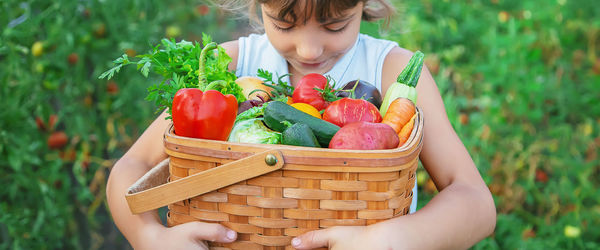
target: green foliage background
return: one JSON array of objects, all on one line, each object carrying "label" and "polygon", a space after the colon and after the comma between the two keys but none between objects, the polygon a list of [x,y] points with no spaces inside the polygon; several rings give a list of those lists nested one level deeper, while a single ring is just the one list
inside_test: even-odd
[{"label": "green foliage background", "polygon": [[[125,53],[131,56],[147,52],[164,37],[200,41],[202,31],[210,34],[218,41],[229,39],[237,29],[235,23],[227,20],[224,15],[198,1],[168,1],[146,0],[120,1],[23,1],[10,0],[0,2],[0,106],[0,183],[4,184],[0,191],[0,249],[77,249],[120,248],[127,245],[110,218],[105,200],[105,185],[110,168],[155,117],[156,108],[144,99],[150,85],[156,83],[156,79],[146,79],[133,68],[123,71],[113,81],[99,80],[98,76],[112,66],[112,60]],[[69,140],[62,149],[50,149],[47,143],[50,133],[64,130]],[[46,125],[51,115],[57,117],[56,125],[45,130],[37,128],[36,117]],[[43,43],[43,52],[36,56],[33,51],[35,42]]]},{"label": "green foliage background", "polygon": [[[362,32],[397,41],[402,47],[425,52],[427,65],[434,76],[445,102],[449,118],[469,150],[494,196],[499,215],[495,234],[476,245],[475,249],[599,249],[600,229],[594,226],[600,224],[600,159],[600,90],[600,10],[594,0],[521,1],[511,0],[421,1],[393,1],[400,11],[387,30],[380,29],[381,23],[363,23]],[[4,186],[0,190],[0,249],[100,249],[128,248],[127,244],[113,224],[107,210],[104,191],[109,169],[156,115],[152,104],[144,100],[146,89],[157,80],[144,78],[134,69],[124,69],[113,81],[97,80],[98,75],[111,66],[111,61],[124,53],[131,55],[145,53],[163,37],[200,41],[201,31],[210,34],[218,41],[226,41],[247,33],[244,23],[233,21],[213,7],[208,7],[201,1],[114,0],[94,1],[27,1],[7,0],[0,3],[0,179]],[[435,188],[425,172],[419,171],[419,202],[422,207],[435,193]],[[52,132],[64,131],[68,137],[67,145],[58,149],[51,149],[46,142]],[[33,48],[36,41],[43,45],[43,53],[34,55]],[[50,116],[57,117],[56,126],[47,127]],[[39,128],[36,119],[46,125],[46,129]]]}]

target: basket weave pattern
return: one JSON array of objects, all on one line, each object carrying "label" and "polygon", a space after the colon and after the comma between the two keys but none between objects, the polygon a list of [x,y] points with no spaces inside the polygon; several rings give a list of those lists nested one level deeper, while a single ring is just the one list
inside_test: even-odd
[{"label": "basket weave pattern", "polygon": [[[238,232],[238,242],[223,244],[214,243],[213,246],[220,246],[235,249],[263,249],[263,245],[282,248],[288,245],[293,237],[312,230],[342,225],[352,225],[359,226],[368,225],[393,217],[407,214],[412,200],[412,190],[415,180],[415,173],[418,163],[416,159],[409,163],[409,167],[399,171],[375,173],[365,172],[332,172],[280,170],[186,200],[169,205],[168,225],[172,226],[191,221],[218,222]],[[209,161],[202,161],[171,157],[169,168],[172,181],[185,177],[191,174],[218,166],[217,159],[213,162]]]}]

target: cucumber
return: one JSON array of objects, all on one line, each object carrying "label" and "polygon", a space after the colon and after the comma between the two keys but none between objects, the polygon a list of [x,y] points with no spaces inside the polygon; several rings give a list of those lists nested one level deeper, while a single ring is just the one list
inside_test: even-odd
[{"label": "cucumber", "polygon": [[271,101],[264,111],[264,122],[269,128],[282,133],[288,126],[282,122],[286,121],[292,124],[301,123],[308,125],[316,137],[319,143],[322,147],[327,148],[331,139],[340,128],[339,126],[312,116],[293,107],[285,103],[278,101]]},{"label": "cucumber", "polygon": [[319,143],[317,139],[312,131],[308,125],[301,123],[296,123],[286,129],[282,133],[282,144],[289,145],[311,147],[320,147]]}]

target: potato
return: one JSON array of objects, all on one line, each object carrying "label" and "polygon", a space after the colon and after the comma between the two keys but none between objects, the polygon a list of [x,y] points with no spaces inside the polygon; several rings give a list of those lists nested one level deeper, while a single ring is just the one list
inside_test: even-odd
[{"label": "potato", "polygon": [[[260,95],[263,99],[265,101],[269,100],[270,98],[268,94],[273,89],[269,87],[262,84],[263,82],[262,80],[256,77],[248,76],[244,76],[236,79],[236,83],[243,89],[243,93],[248,100],[262,100],[256,96]],[[256,89],[260,89],[266,91],[267,93],[259,91],[249,94]]]},{"label": "potato", "polygon": [[348,124],[342,127],[333,137],[329,144],[329,148],[336,149],[352,149],[367,150],[388,149],[392,149],[397,147],[399,143],[399,139],[393,128],[386,124],[382,123],[374,123],[361,121]]}]

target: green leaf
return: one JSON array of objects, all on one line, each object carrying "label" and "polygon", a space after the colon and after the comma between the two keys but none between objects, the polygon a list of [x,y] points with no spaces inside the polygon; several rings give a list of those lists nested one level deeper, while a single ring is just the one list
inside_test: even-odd
[{"label": "green leaf", "polygon": [[146,77],[148,77],[149,72],[152,64],[150,59],[146,58],[144,58],[138,62],[138,67],[141,73]]}]

